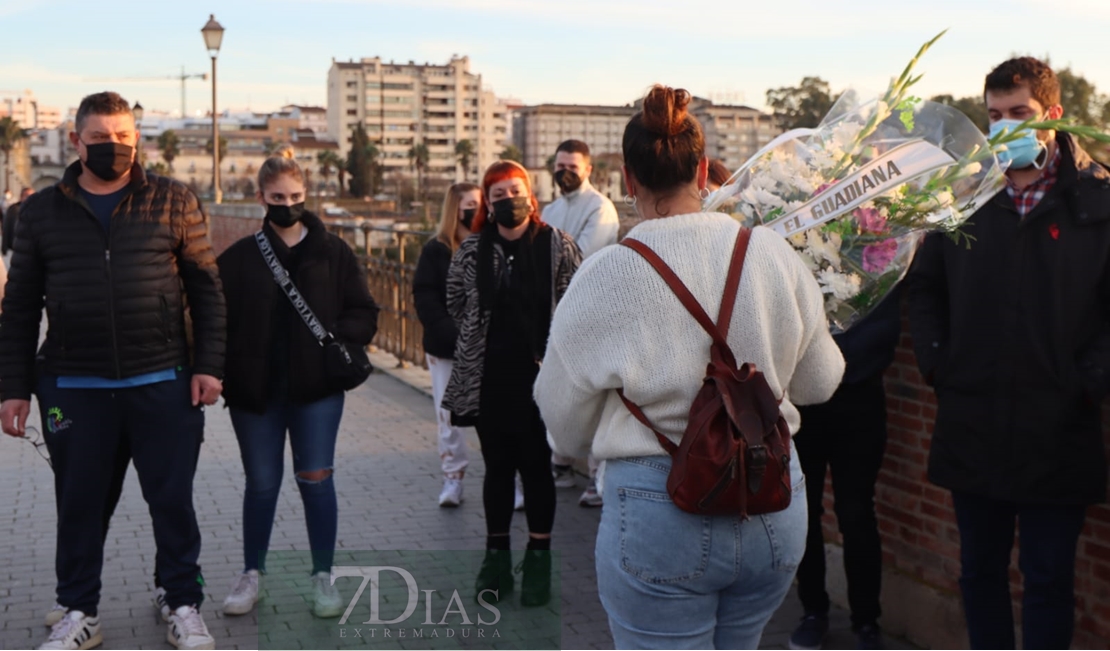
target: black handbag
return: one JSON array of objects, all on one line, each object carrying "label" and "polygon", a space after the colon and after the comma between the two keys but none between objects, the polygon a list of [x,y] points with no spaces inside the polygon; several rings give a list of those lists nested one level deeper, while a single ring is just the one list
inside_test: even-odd
[{"label": "black handbag", "polygon": [[254,235],[260,251],[270,267],[275,281],[290,300],[295,310],[324,349],[325,376],[329,387],[333,389],[347,391],[355,388],[367,380],[373,369],[364,348],[346,343],[336,337],[323,326],[292,281],[287,271],[278,259],[264,232],[260,231]]}]

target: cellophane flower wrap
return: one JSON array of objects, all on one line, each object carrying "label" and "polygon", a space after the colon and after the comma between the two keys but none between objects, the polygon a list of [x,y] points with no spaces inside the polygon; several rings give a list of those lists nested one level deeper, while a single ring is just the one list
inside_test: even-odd
[{"label": "cellophane flower wrap", "polygon": [[876,307],[906,273],[921,237],[929,231],[943,230],[958,238],[960,224],[1005,186],[1003,171],[988,139],[964,114],[948,106],[911,97],[906,90],[921,77],[910,77],[916,57],[882,97],[864,99],[851,90],[842,95],[816,129],[799,129],[783,134],[741,167],[728,182],[704,201],[704,210],[728,212],[747,226],[765,225],[786,237],[815,277],[825,297],[826,312],[833,332],[845,331]]}]

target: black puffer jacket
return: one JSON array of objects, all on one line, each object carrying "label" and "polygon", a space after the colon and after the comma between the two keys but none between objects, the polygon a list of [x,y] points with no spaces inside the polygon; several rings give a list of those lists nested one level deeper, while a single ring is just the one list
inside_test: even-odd
[{"label": "black puffer jacket", "polygon": [[452,259],[452,252],[448,246],[437,239],[433,239],[426,243],[419,258],[413,280],[413,291],[415,308],[424,330],[423,339],[423,347],[426,353],[442,359],[453,359],[459,330],[447,309],[446,298],[447,273]]},{"label": "black puffer jacket", "polygon": [[133,166],[128,190],[112,217],[108,234],[79,193],[77,182],[82,163],[74,162],[57,185],[30,196],[21,207],[11,268],[0,316],[0,398],[28,399],[33,387],[33,368],[42,310],[46,306],[49,328],[42,350],[44,371],[54,375],[93,376],[120,379],[191,363],[185,331],[185,298],[190,308],[195,338],[194,372],[219,377],[223,374],[225,343],[225,306],[205,217],[194,194],[178,181],[145,173],[139,165]]},{"label": "black puffer jacket", "polygon": [[968,247],[938,233],[927,236],[905,281],[916,357],[923,376],[933,383],[939,404],[929,458],[929,480],[943,487],[1001,500],[1045,504],[1086,504],[1103,502],[1106,494],[1106,460],[1098,404],[1106,394],[1110,377],[1110,175],[1068,137],[1060,134],[1061,160],[1055,185],[1025,218],[1019,216],[1007,191],[1001,191],[971,217],[963,229],[974,238]]},{"label": "black puffer jacket", "polygon": [[[218,263],[228,303],[228,358],[223,394],[228,405],[260,413],[265,411],[273,384],[271,374],[272,331],[275,302],[289,302],[288,296],[278,287],[253,235],[240,239],[219,256]],[[364,271],[347,243],[326,231],[318,217],[307,212],[301,217],[309,232],[298,247],[299,261],[292,273],[294,284],[324,327],[344,342],[360,346],[369,344],[376,332],[379,309],[369,292]],[[325,381],[323,349],[299,316],[291,313],[289,327],[288,388],[290,401],[302,404],[320,399],[334,392]],[[263,228],[277,257],[287,269],[291,251],[266,222]]]}]

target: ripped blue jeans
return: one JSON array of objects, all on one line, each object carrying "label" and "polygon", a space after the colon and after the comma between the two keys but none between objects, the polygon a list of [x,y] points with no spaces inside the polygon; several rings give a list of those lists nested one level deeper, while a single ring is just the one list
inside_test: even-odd
[{"label": "ripped blue jeans", "polygon": [[595,554],[600,599],[607,613],[616,649],[756,649],[765,625],[782,602],[790,586],[805,549],[807,514],[804,479],[794,450],[790,465],[793,493],[790,506],[784,511],[749,518],[693,515],[675,507],[665,488],[672,458],[666,456],[608,459],[602,469],[604,507],[598,531]]},{"label": "ripped blue jeans", "polygon": [[337,435],[344,404],[344,394],[340,392],[309,404],[292,404],[285,400],[272,400],[263,415],[232,407],[230,415],[239,444],[246,477],[246,487],[243,500],[244,556],[245,570],[265,570],[265,556],[268,548],[283,476],[285,436],[288,430],[297,485],[301,493],[313,563],[313,573],[330,571],[337,537],[338,509],[332,472]]}]

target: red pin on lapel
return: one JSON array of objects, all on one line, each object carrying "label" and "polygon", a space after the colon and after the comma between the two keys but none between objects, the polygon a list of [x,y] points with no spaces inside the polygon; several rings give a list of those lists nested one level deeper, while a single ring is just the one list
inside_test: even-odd
[{"label": "red pin on lapel", "polygon": [[1059,240],[1060,230],[1057,224],[1054,223],[1049,226],[1049,232],[1051,236],[1054,240]]}]

